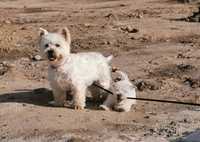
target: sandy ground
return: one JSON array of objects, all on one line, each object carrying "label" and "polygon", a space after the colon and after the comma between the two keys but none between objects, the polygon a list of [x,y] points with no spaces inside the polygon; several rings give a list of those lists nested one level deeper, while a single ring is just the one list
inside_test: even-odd
[{"label": "sandy ground", "polygon": [[199,97],[200,85],[200,62],[199,64],[200,54],[200,28],[199,23],[192,23],[184,21],[178,19],[192,15],[192,11],[198,11],[197,4],[182,4],[172,0],[73,0],[0,0],[0,114],[0,141],[6,142],[37,141],[86,142],[90,141],[121,142],[162,142],[173,141],[186,135],[200,128],[200,107],[140,101],[127,113],[121,113],[113,111],[108,112],[99,110],[95,103],[88,102],[88,107],[83,111],[78,111],[68,108],[57,108],[48,106],[48,101],[52,100],[52,96],[47,79],[47,65],[46,61],[40,60],[34,60],[35,55],[39,54],[37,46],[39,27],[45,28],[51,31],[58,28],[67,26],[70,30],[72,35],[72,52],[98,51],[106,55],[114,54],[113,64],[129,74],[129,77],[138,88],[137,93],[138,97],[184,101],[196,103],[200,103]]}]

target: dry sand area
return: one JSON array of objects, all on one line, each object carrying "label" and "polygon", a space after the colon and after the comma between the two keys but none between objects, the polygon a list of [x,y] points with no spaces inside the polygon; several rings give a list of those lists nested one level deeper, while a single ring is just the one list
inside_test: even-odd
[{"label": "dry sand area", "polygon": [[[100,110],[93,104],[88,101],[89,106],[83,111],[76,111],[72,109],[64,107],[50,107],[47,102],[53,99],[47,79],[47,62],[38,58],[39,53],[37,44],[38,38],[39,26],[52,31],[58,28],[67,26],[70,29],[72,37],[72,52],[80,52],[97,51],[107,55],[114,54],[113,64],[129,74],[130,78],[137,87],[137,95],[140,97],[171,100],[200,103],[199,97],[200,93],[200,23],[196,22],[190,22],[181,19],[191,16],[193,12],[198,11],[198,3],[184,3],[174,0],[0,0],[0,141],[5,142],[23,142],[27,141],[36,142],[117,142],[173,142],[177,141],[182,142],[185,136],[192,132],[197,132],[200,127],[200,107],[174,104],[138,101],[137,105],[133,106],[130,112],[125,113],[112,111],[108,112]],[[199,138],[194,142],[200,142]]]}]

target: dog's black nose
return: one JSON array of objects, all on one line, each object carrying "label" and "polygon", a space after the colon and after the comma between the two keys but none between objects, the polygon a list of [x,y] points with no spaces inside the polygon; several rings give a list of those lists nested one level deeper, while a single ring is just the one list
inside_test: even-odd
[{"label": "dog's black nose", "polygon": [[48,59],[51,61],[56,59],[55,53],[54,50],[50,50],[46,53],[48,54]]}]

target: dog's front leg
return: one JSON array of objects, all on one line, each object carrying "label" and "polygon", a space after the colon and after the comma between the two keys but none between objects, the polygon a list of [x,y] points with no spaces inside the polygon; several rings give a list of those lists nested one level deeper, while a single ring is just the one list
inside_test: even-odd
[{"label": "dog's front leg", "polygon": [[54,101],[49,102],[49,104],[53,105],[54,106],[64,106],[65,101],[66,99],[66,95],[65,91],[60,89],[54,88],[53,87],[53,91]]},{"label": "dog's front leg", "polygon": [[74,102],[74,106],[75,110],[83,110],[85,106],[86,96],[86,87],[81,86],[77,86],[75,89],[75,93],[73,97]]}]

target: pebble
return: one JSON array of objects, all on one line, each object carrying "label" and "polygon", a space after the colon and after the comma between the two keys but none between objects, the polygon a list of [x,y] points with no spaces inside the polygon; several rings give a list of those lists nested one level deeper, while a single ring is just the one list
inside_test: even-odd
[{"label": "pebble", "polygon": [[87,23],[85,23],[84,26],[88,28],[91,27],[91,24]]},{"label": "pebble", "polygon": [[7,24],[11,24],[11,21],[9,20],[5,20],[4,23]]},{"label": "pebble", "polygon": [[22,27],[19,29],[23,30],[27,30],[27,28],[26,27]]},{"label": "pebble", "polygon": [[27,104],[23,103],[22,105],[23,107],[27,106]]},{"label": "pebble", "polygon": [[35,61],[39,61],[43,58],[39,55],[37,55],[33,57],[33,60]]},{"label": "pebble", "polygon": [[122,27],[121,30],[122,30],[129,33],[135,33],[139,32],[139,30],[130,26],[126,26],[128,27]]}]

